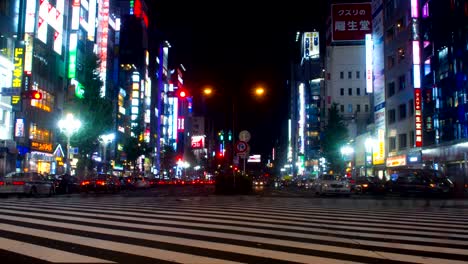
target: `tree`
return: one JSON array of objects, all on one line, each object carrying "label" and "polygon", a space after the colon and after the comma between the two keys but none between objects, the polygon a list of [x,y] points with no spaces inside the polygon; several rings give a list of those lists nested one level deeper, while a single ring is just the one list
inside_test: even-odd
[{"label": "tree", "polygon": [[164,145],[161,151],[160,156],[160,161],[161,171],[168,171],[176,164],[177,160],[177,154],[173,147],[169,145]]},{"label": "tree", "polygon": [[336,172],[341,172],[344,168],[344,161],[341,154],[341,147],[347,143],[348,137],[348,130],[346,125],[341,115],[339,113],[338,104],[334,102],[328,111],[328,119],[327,124],[322,134],[321,147],[324,156],[328,162],[331,169]]},{"label": "tree", "polygon": [[132,133],[137,136],[132,136],[125,138],[123,149],[127,157],[127,161],[131,162],[135,172],[136,168],[136,163],[138,158],[143,155],[147,155],[151,154],[151,149],[148,143],[143,140],[144,131],[142,125],[138,125],[132,129]]},{"label": "tree", "polygon": [[72,102],[68,102],[66,112],[73,112],[82,123],[80,130],[75,135],[72,139],[72,145],[79,147],[80,157],[78,165],[78,171],[94,168],[94,163],[91,158],[93,153],[99,148],[99,136],[111,132],[113,127],[113,104],[110,98],[101,96],[101,88],[103,83],[99,74],[99,59],[93,52],[86,55],[83,61],[83,69],[80,75],[79,81],[83,90],[83,94],[82,98],[75,97]]}]

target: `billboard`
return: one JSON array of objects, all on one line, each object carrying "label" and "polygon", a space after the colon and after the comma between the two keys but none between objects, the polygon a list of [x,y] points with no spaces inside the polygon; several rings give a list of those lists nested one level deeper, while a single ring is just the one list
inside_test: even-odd
[{"label": "billboard", "polygon": [[192,136],[191,139],[191,145],[192,149],[200,149],[205,147],[205,136]]},{"label": "billboard", "polygon": [[319,32],[313,31],[315,32],[305,32],[303,36],[303,58],[310,58],[317,59],[320,57],[319,36]]},{"label": "billboard", "polygon": [[364,41],[366,34],[372,34],[372,14],[371,3],[344,3],[342,4],[332,4],[332,41]]}]

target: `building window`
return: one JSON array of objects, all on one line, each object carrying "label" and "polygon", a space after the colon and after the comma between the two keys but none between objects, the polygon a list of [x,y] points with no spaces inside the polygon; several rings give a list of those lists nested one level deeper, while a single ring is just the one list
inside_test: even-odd
[{"label": "building window", "polygon": [[344,88],[340,88],[340,95],[343,96],[344,96]]},{"label": "building window", "polygon": [[344,79],[344,73],[342,70],[340,73],[340,79]]},{"label": "building window", "polygon": [[388,120],[389,124],[395,123],[396,120],[395,109],[392,109],[388,111],[389,118]]},{"label": "building window", "polygon": [[348,104],[348,113],[353,113],[353,105],[352,104]]},{"label": "building window", "polygon": [[361,95],[360,90],[360,88],[357,88],[356,91],[356,93],[358,96]]},{"label": "building window", "polygon": [[348,88],[348,95],[352,95],[352,88]]},{"label": "building window", "polygon": [[369,105],[367,104],[365,104],[365,112],[369,112]]},{"label": "building window", "polygon": [[352,77],[352,73],[350,70],[348,73],[348,79],[351,79]]},{"label": "building window", "polygon": [[406,104],[400,104],[399,107],[399,120],[402,120],[406,118]]},{"label": "building window", "polygon": [[360,71],[356,71],[356,79],[360,79]]},{"label": "building window", "polygon": [[391,55],[387,56],[387,65],[388,69],[394,68],[393,67],[395,64],[395,57],[394,55]]},{"label": "building window", "polygon": [[399,91],[401,91],[405,89],[406,87],[406,79],[405,75],[401,75],[400,77],[399,75]]},{"label": "building window", "polygon": [[398,136],[398,140],[399,148],[400,150],[408,148],[407,147],[407,135],[405,134],[399,134]]},{"label": "building window", "polygon": [[394,95],[395,93],[395,83],[393,82],[391,82],[387,84],[387,96],[388,98]]},{"label": "building window", "polygon": [[340,105],[340,111],[343,112],[344,112],[344,105]]},{"label": "building window", "polygon": [[405,55],[405,49],[400,47],[399,49],[398,47],[398,63],[400,63],[403,59],[404,61]]},{"label": "building window", "polygon": [[409,112],[408,110],[409,114],[410,117],[414,115],[414,105],[413,101],[414,102],[412,98],[411,101],[410,99],[408,104]]},{"label": "building window", "polygon": [[415,133],[414,131],[410,131],[410,147],[414,147],[415,143]]},{"label": "building window", "polygon": [[360,104],[357,104],[356,107],[356,112],[361,112],[361,108]]},{"label": "building window", "polygon": [[396,137],[389,137],[389,151],[395,151],[396,149]]},{"label": "building window", "polygon": [[395,31],[395,30],[393,26],[389,28],[386,32],[386,41],[388,42],[394,39]]}]

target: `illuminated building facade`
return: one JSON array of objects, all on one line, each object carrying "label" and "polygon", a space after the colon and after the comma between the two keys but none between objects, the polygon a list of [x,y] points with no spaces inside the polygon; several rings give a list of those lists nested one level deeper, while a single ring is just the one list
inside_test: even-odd
[{"label": "illuminated building facade", "polygon": [[[118,104],[119,112],[117,116],[117,156],[121,162],[126,159],[125,154],[122,150],[126,138],[131,137],[136,137],[140,142],[151,143],[151,138],[156,137],[151,127],[156,122],[151,122],[151,118],[154,108],[152,86],[152,79],[149,72],[150,60],[148,32],[148,8],[143,0],[130,1],[118,1],[121,18],[121,26],[119,38],[119,61],[120,65],[119,74]],[[152,173],[154,170],[154,155],[148,156],[142,155],[137,161],[138,170],[147,173]]]},{"label": "illuminated building facade", "polygon": [[468,1],[464,0],[452,1],[426,1],[411,1],[412,14],[417,16],[420,25],[419,33],[421,88],[422,118],[422,160],[423,164],[445,171],[450,175],[455,175],[455,180],[459,186],[467,182],[468,178],[464,180],[462,175],[466,175],[468,146],[467,142],[468,136],[468,100],[467,96],[468,88],[468,29]]},{"label": "illuminated building facade", "polygon": [[68,17],[70,1],[61,0],[53,1],[21,0],[17,1],[10,1],[12,7],[18,8],[13,20],[18,26],[14,32],[5,32],[18,36],[12,53],[14,65],[11,85],[7,85],[23,93],[27,91],[36,90],[42,94],[42,98],[37,100],[23,97],[18,93],[9,97],[14,114],[14,129],[13,136],[19,152],[17,168],[27,171],[35,171],[43,173],[59,173],[57,158],[54,154],[57,131],[56,123],[61,113],[64,92],[67,83],[66,66],[67,39],[66,34],[67,30],[64,18]]},{"label": "illuminated building facade", "polygon": [[322,62],[320,56],[320,51],[319,32],[313,31],[302,33],[298,32],[296,41],[299,45],[300,52],[300,56],[297,62],[293,64],[291,86],[291,118],[289,126],[289,139],[287,159],[293,174],[300,176],[306,176],[317,175],[319,170],[318,165],[320,145],[319,146],[320,130],[320,93],[323,82],[322,75]]}]

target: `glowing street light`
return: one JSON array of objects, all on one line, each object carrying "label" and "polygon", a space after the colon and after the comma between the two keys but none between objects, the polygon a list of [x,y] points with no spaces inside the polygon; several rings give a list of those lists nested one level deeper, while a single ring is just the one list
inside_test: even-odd
[{"label": "glowing street light", "polygon": [[115,139],[115,134],[113,133],[109,133],[111,134],[101,135],[99,138],[99,139],[103,146],[103,161],[104,167],[103,171],[105,174],[106,170],[106,163],[107,145],[110,143]]},{"label": "glowing street light", "polygon": [[255,90],[255,94],[258,96],[263,96],[265,93],[265,89],[262,87],[257,87]]},{"label": "glowing street light", "polygon": [[207,87],[203,89],[203,94],[207,95],[211,95],[213,93],[213,89],[211,87]]},{"label": "glowing street light", "polygon": [[66,174],[70,174],[71,170],[70,165],[70,139],[72,135],[78,131],[81,126],[81,121],[77,119],[74,118],[73,114],[69,113],[68,112],[65,119],[61,119],[58,123],[58,126],[61,132],[65,134],[67,138],[67,145],[66,150],[67,148],[66,159]]}]

